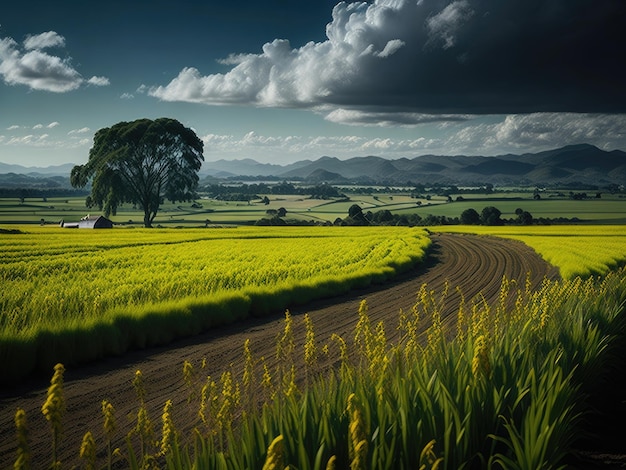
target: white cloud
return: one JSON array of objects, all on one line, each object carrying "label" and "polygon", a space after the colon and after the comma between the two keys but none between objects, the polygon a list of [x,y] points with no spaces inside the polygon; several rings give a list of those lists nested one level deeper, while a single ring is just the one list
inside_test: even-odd
[{"label": "white cloud", "polygon": [[83,134],[86,133],[90,132],[91,129],[88,127],[82,127],[84,128],[74,129],[69,131],[68,134],[69,135]]},{"label": "white cloud", "polygon": [[353,135],[335,136],[268,136],[260,135],[254,132],[249,132],[240,136],[229,134],[224,135],[214,134],[208,134],[202,137],[205,147],[205,157],[208,161],[218,158],[239,158],[243,155],[262,161],[267,161],[275,163],[281,160],[288,162],[305,159],[316,159],[324,155],[342,158],[347,158],[362,155],[376,155],[386,157],[415,156],[438,145],[438,141],[421,137],[414,139],[395,139],[387,137],[377,137],[371,138]]},{"label": "white cloud", "polygon": [[382,58],[386,58],[396,53],[401,47],[405,46],[405,42],[398,39],[394,39],[389,41],[388,41],[383,50],[379,52],[375,52],[375,56]]},{"label": "white cloud", "polygon": [[[544,7],[526,0],[375,0],[368,2],[340,2],[333,9],[332,20],[326,27],[326,40],[293,48],[287,39],[279,39],[266,43],[257,54],[232,54],[219,62],[232,68],[225,73],[204,74],[191,63],[167,84],[148,88],[148,94],[165,101],[182,101],[212,105],[242,104],[263,107],[308,108],[327,115],[332,122],[375,125],[412,125],[440,117],[445,121],[454,121],[458,116],[527,113],[549,110],[553,112],[626,112],[626,94],[620,81],[614,78],[621,76],[621,52],[626,46],[626,37],[622,33],[623,6],[618,2],[608,2],[600,8],[588,2],[570,2],[565,16],[562,8]],[[572,34],[572,18],[586,18],[586,22],[577,23],[576,34]]]},{"label": "white cloud", "polygon": [[319,107],[347,93],[357,92],[361,81],[367,80],[368,72],[384,69],[387,61],[397,57],[408,43],[397,35],[405,33],[406,25],[398,24],[403,16],[410,15],[417,7],[412,1],[380,0],[370,5],[366,3],[340,3],[333,9],[333,22],[327,26],[328,40],[320,43],[311,42],[294,50],[288,41],[278,39],[263,45],[261,54],[234,54],[220,62],[234,67],[228,73],[203,76],[196,67],[186,67],[168,85],[149,88],[149,94],[165,101],[185,101],[217,105],[245,103],[260,106],[295,107]]},{"label": "white cloud", "polygon": [[104,77],[93,77],[86,81],[82,76],[73,66],[70,58],[61,59],[57,56],[48,54],[42,50],[51,47],[65,47],[65,39],[53,30],[42,34],[27,37],[21,48],[18,43],[11,38],[0,38],[0,74],[7,85],[25,85],[34,90],[38,90],[62,93],[74,90],[86,83],[100,86],[108,84],[108,79]]},{"label": "white cloud", "polygon": [[395,142],[389,138],[376,138],[364,143],[364,144],[360,147],[364,149],[381,150],[385,151],[389,150],[395,146]]},{"label": "white cloud", "polygon": [[205,157],[208,161],[220,158],[240,158],[244,156],[267,162],[290,162],[306,159],[316,159],[324,155],[342,158],[371,155],[389,158],[414,157],[425,154],[438,154],[495,155],[509,153],[537,152],[577,143],[590,143],[606,150],[626,147],[626,115],[597,115],[566,113],[533,113],[535,114],[476,117],[467,116],[465,121],[452,121],[442,124],[435,123],[425,124],[415,129],[415,136],[411,138],[398,138],[386,134],[366,136],[356,135],[332,136],[271,136],[250,132],[239,135],[227,134],[209,134],[202,136],[205,146]]},{"label": "white cloud", "polygon": [[446,148],[460,152],[491,154],[525,151],[531,152],[555,148],[568,144],[588,143],[609,150],[626,147],[626,115],[618,114],[613,115],[565,113],[534,113],[522,115],[509,115],[495,123],[468,123],[465,127],[451,133],[444,144]]},{"label": "white cloud", "polygon": [[26,145],[30,144],[35,140],[35,136],[31,135],[33,134],[28,134],[28,135],[17,137],[10,138],[7,143],[9,145]]},{"label": "white cloud", "polygon": [[26,85],[35,90],[41,90],[55,92],[65,92],[77,89],[83,81],[80,75],[68,62],[40,51],[31,51],[22,55],[16,52],[5,54],[0,42],[0,58],[2,62],[0,66],[0,73],[8,85]]},{"label": "white cloud", "polygon": [[6,128],[6,130],[11,131],[17,130],[19,129],[26,128],[35,130],[39,130],[44,128],[51,129],[52,129],[60,125],[60,123],[56,121],[52,122],[51,122],[46,125],[39,123],[36,124],[31,127],[16,125],[18,124],[10,125],[10,126]]},{"label": "white cloud", "polygon": [[125,92],[120,95],[120,98],[126,100],[134,99],[134,95],[131,93]]},{"label": "white cloud", "polygon": [[454,46],[456,42],[456,37],[460,28],[474,13],[467,0],[461,0],[453,2],[447,6],[439,13],[431,17],[426,21],[426,25],[429,35],[429,42],[437,42],[441,41],[443,44],[443,49],[448,49]]},{"label": "white cloud", "polygon": [[28,35],[24,41],[24,48],[27,50],[39,50],[52,47],[65,47],[65,38],[57,33],[53,31],[49,31],[36,35]]},{"label": "white cloud", "polygon": [[108,78],[99,76],[92,76],[91,78],[87,80],[88,85],[99,86],[106,86],[110,85],[110,81]]},{"label": "white cloud", "polygon": [[388,138],[375,138],[364,141],[358,148],[359,153],[381,156],[391,158],[407,157],[409,158],[417,156],[430,151],[439,147],[441,143],[439,140],[430,138],[420,137],[413,139],[396,139]]},{"label": "white cloud", "polygon": [[91,139],[86,138],[80,139],[61,139],[53,138],[49,133],[44,133],[40,135],[28,134],[0,139],[0,144],[18,147],[32,147],[52,149],[73,149],[85,147],[91,143]]},{"label": "white cloud", "polygon": [[383,127],[398,126],[414,127],[422,124],[438,122],[459,122],[466,121],[475,117],[471,115],[451,114],[429,114],[405,112],[363,111],[363,110],[339,108],[326,114],[325,119],[332,122],[350,125]]}]

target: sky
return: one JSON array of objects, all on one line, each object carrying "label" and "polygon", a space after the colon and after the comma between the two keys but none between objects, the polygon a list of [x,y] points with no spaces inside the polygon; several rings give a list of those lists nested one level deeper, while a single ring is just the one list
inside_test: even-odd
[{"label": "sky", "polygon": [[171,117],[192,128],[203,141],[205,162],[251,158],[264,163],[283,164],[326,156],[345,158],[376,155],[392,159],[424,155],[493,155],[542,151],[572,144],[589,143],[607,150],[626,149],[626,0],[373,0],[365,2],[340,2],[324,0],[217,0],[109,0],[100,2],[32,0],[5,4],[0,13],[0,162],[32,167],[87,162],[95,131],[121,122],[144,118]]}]

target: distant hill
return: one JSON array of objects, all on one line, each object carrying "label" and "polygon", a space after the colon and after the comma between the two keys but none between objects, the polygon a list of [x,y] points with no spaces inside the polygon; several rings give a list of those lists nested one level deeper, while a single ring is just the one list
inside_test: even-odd
[{"label": "distant hill", "polygon": [[23,174],[10,172],[10,173],[0,174],[0,188],[9,189],[46,189],[50,190],[57,189],[67,189],[71,188],[69,176],[42,175],[38,174]]},{"label": "distant hill", "polygon": [[43,175],[48,176],[63,176],[68,177],[75,164],[71,163],[45,167],[27,167],[15,164],[6,164],[0,162],[0,174],[14,173],[19,174],[25,174],[36,177]]},{"label": "distant hill", "polygon": [[[490,157],[457,155],[453,156],[439,155],[424,155],[411,158],[406,157],[393,160],[375,156],[356,157],[344,160],[328,156],[324,156],[316,160],[304,160],[286,165],[260,163],[252,159],[230,160],[220,160],[213,162],[204,162],[199,176],[215,181],[226,178],[249,177],[271,177],[288,180],[295,179],[317,184],[323,182],[333,183],[386,184],[431,184],[436,183],[462,185],[485,184],[506,185],[513,184],[536,185],[579,183],[597,185],[626,184],[626,152],[618,150],[608,152],[587,144],[567,146],[543,152],[517,155],[509,154]],[[57,175],[68,177],[73,164],[44,168],[29,168],[12,165],[0,164],[0,173],[25,174],[35,179]]]},{"label": "distant hill", "polygon": [[391,160],[373,156],[352,158],[344,160],[328,157],[323,157],[306,165],[289,168],[285,167],[273,175],[278,177],[307,179],[312,175],[319,176],[319,170],[331,172],[336,180],[338,174],[347,180],[363,182],[394,184],[404,184],[408,182],[427,184],[437,183],[448,184],[519,184],[532,185],[536,184],[579,183],[599,185],[613,184],[626,184],[626,152],[616,150],[608,152],[591,145],[584,144],[570,146],[533,154],[514,155],[510,154],[492,157],[459,155],[451,156],[423,155],[411,159],[407,158]]},{"label": "distant hill", "polygon": [[232,176],[250,176],[254,177],[263,176],[276,176],[291,170],[307,166],[313,163],[309,160],[305,160],[284,166],[276,164],[266,164],[260,163],[252,159],[246,159],[226,160],[222,159],[214,162],[204,162],[200,174],[203,176],[211,176],[224,178]]}]

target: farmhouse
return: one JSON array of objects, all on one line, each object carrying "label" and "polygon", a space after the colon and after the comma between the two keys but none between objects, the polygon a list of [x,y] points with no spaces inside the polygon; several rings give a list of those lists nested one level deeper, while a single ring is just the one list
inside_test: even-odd
[{"label": "farmhouse", "polygon": [[89,228],[93,229],[98,228],[112,228],[114,223],[110,220],[102,216],[88,216],[81,219],[79,223],[79,228]]},{"label": "farmhouse", "polygon": [[113,228],[113,222],[110,220],[102,216],[92,216],[88,215],[82,218],[79,222],[75,223],[66,223],[62,222],[61,226],[65,228],[86,228],[90,229],[109,228]]}]

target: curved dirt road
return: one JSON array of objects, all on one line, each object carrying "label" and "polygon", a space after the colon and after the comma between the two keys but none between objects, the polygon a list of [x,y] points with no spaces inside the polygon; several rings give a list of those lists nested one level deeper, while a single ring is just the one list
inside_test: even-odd
[{"label": "curved dirt road", "polygon": [[[241,323],[220,328],[190,339],[179,341],[169,346],[131,353],[65,372],[65,393],[67,413],[64,419],[64,435],[60,451],[64,468],[76,463],[82,437],[89,429],[95,434],[99,448],[103,447],[101,436],[102,423],[101,402],[106,398],[115,406],[120,436],[125,436],[130,426],[127,416],[136,413],[138,404],[131,382],[137,369],[142,370],[148,395],[147,404],[158,436],[162,406],[168,398],[173,401],[174,421],[178,430],[184,432],[185,417],[189,411],[187,404],[188,392],[182,379],[182,364],[186,359],[197,365],[204,356],[208,362],[204,374],[218,377],[226,369],[240,370],[243,363],[243,343],[248,338],[254,358],[275,356],[275,337],[282,332],[284,315],[278,311],[275,317],[247,320]],[[503,276],[524,283],[528,275],[534,288],[545,279],[558,277],[557,271],[545,263],[532,249],[518,242],[495,238],[464,235],[441,234],[433,236],[433,245],[427,262],[392,282],[355,292],[338,298],[315,302],[304,307],[291,310],[296,340],[304,337],[301,315],[308,312],[313,323],[317,342],[321,345],[328,343],[331,333],[337,333],[349,341],[357,320],[360,301],[367,298],[372,325],[384,320],[389,339],[393,340],[399,309],[410,310],[422,285],[427,283],[429,290],[442,291],[447,281],[450,287],[442,317],[446,326],[452,326],[456,320],[460,296],[455,287],[460,286],[466,301],[481,293],[490,304],[497,300]],[[27,414],[34,468],[45,467],[50,463],[50,430],[40,410],[45,398],[49,379],[28,382],[12,390],[3,390],[0,394],[0,468],[13,467],[16,442],[13,420],[17,407],[23,408]],[[123,437],[115,445],[123,446]],[[176,410],[182,410],[183,415],[176,415]]]}]

